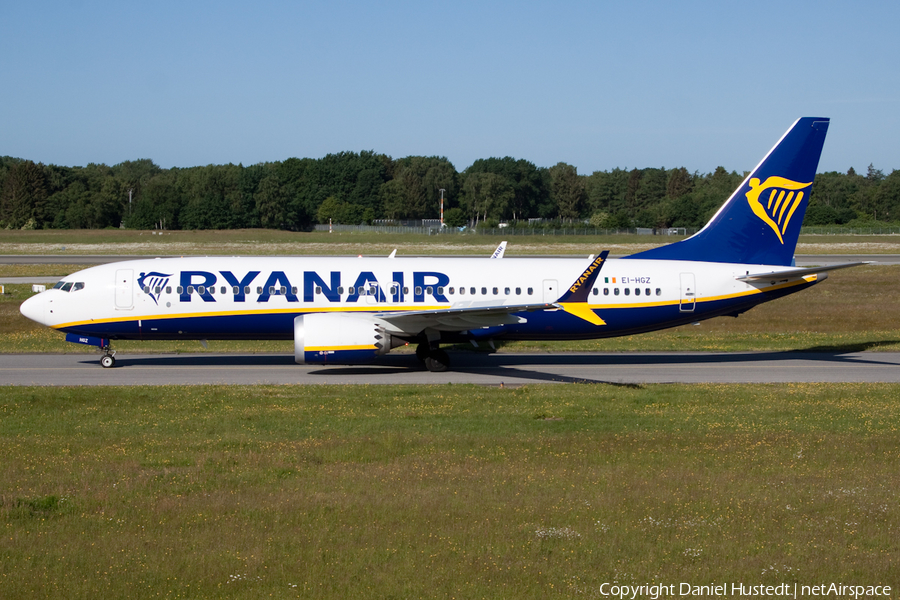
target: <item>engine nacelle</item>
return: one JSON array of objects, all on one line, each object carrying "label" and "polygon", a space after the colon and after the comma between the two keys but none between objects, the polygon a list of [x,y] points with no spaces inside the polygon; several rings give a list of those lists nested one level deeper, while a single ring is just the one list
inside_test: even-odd
[{"label": "engine nacelle", "polygon": [[373,320],[364,316],[345,313],[317,313],[298,316],[294,321],[295,361],[300,364],[357,364],[370,362],[376,358],[389,352],[392,346],[391,337]]}]

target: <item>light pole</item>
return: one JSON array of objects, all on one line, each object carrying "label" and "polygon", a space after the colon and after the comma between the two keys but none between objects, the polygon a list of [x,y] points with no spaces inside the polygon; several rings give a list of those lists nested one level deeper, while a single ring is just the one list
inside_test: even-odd
[{"label": "light pole", "polygon": [[444,224],[444,220],[443,216],[444,212],[444,195],[445,189],[441,188],[440,191],[441,195],[440,204],[440,225],[443,230]]}]

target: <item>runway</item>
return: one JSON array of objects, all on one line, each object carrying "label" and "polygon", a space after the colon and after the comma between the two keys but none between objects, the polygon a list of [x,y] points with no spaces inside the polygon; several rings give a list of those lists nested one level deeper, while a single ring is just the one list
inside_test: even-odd
[{"label": "runway", "polygon": [[433,373],[423,370],[414,356],[407,354],[386,356],[377,364],[366,366],[305,366],[295,364],[291,355],[182,354],[178,355],[118,355],[116,368],[104,369],[99,366],[99,355],[0,355],[0,385],[82,386],[140,386],[218,384],[349,384],[353,385],[386,384],[439,385],[443,384],[514,385],[542,383],[602,383],[624,385],[659,383],[681,383],[900,382],[900,352],[862,352],[840,353],[819,352],[671,353],[623,353],[481,354],[461,352],[450,354],[454,370],[446,373]]}]

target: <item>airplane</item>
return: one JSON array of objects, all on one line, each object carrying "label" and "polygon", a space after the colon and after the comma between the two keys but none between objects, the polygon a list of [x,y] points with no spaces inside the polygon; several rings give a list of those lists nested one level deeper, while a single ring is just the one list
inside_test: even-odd
[{"label": "airplane", "polygon": [[[805,117],[796,121],[700,231],[686,239],[621,258],[609,259],[607,250],[587,258],[397,257],[395,252],[388,257],[192,257],[133,260],[92,267],[63,278],[54,288],[27,299],[19,310],[30,319],[67,334],[67,341],[97,346],[102,352],[101,366],[115,366],[112,340],[250,340],[293,339],[295,362],[314,365],[370,363],[398,346],[416,344],[416,355],[428,370],[441,373],[451,366],[442,344],[515,340],[565,340],[605,338],[661,330],[724,315],[737,316],[759,304],[801,291],[826,279],[828,271],[863,264],[849,263],[826,267],[796,268],[792,260],[830,119]],[[493,255],[503,256],[504,243]]]}]

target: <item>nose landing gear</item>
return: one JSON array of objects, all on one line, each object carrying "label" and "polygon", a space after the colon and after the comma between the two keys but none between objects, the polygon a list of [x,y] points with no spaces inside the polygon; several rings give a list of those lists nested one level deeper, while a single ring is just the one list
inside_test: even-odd
[{"label": "nose landing gear", "polygon": [[115,366],[115,356],[116,352],[113,350],[111,350],[111,346],[108,340],[107,340],[105,345],[101,345],[100,348],[104,353],[100,360],[100,363],[103,368],[111,368]]}]

